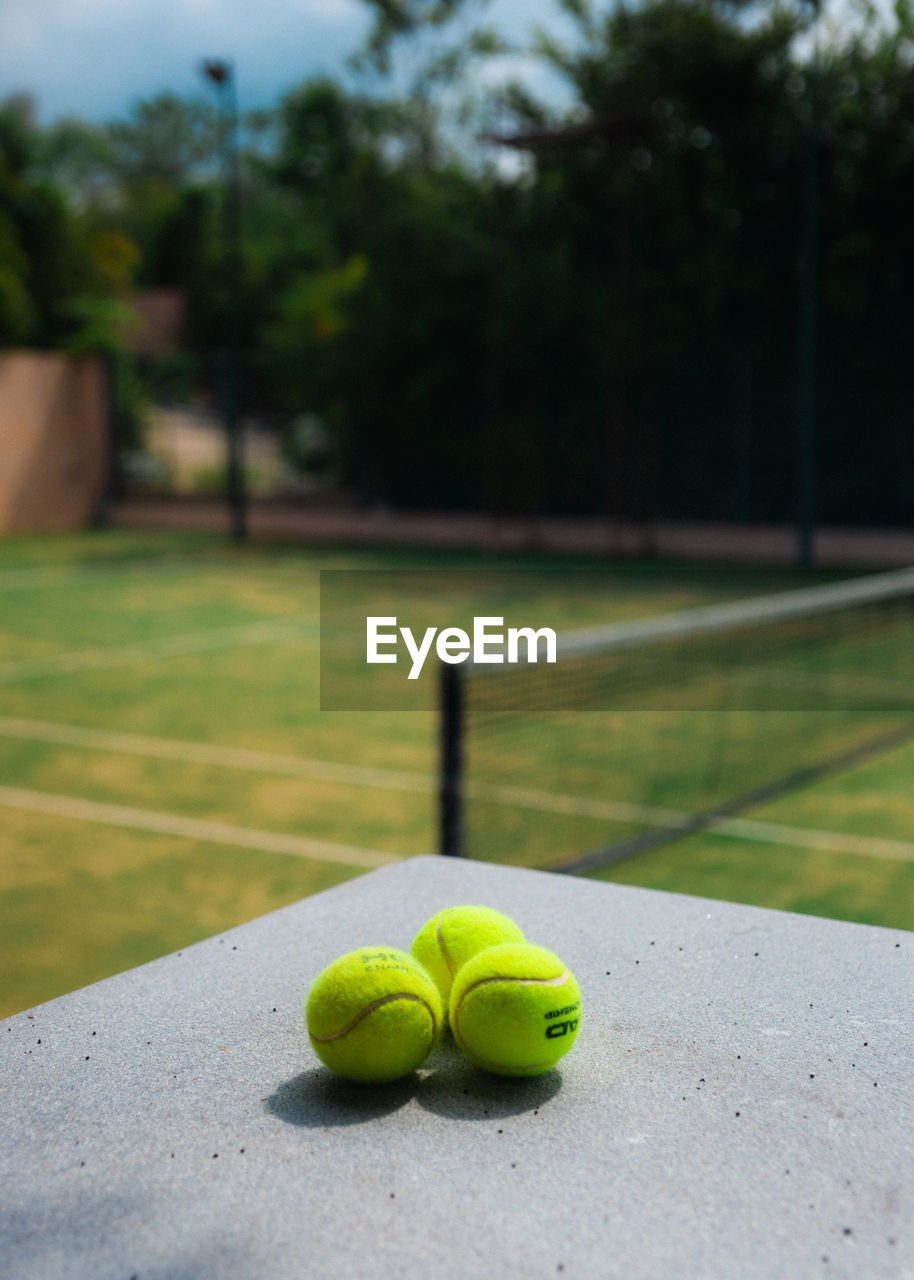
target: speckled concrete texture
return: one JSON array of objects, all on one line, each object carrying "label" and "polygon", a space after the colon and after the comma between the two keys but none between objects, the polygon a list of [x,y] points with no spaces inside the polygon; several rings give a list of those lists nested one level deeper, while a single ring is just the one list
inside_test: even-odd
[{"label": "speckled concrete texture", "polygon": [[[676,1280],[914,1277],[914,935],[458,860],[419,858],[364,876],[224,935],[0,1023],[0,1276],[14,1280],[284,1280],[430,1276],[494,1280],[576,1277]],[[475,1070],[447,1045],[415,1076],[391,1086],[356,1086],[337,1081],[317,1062],[304,1036],[301,1005],[309,980],[336,955],[365,943],[406,947],[429,914],[457,902],[486,903],[515,917],[530,938],[561,954],[583,987],[584,1015],[578,1042],[556,1071],[532,1080],[505,1080]]]}]

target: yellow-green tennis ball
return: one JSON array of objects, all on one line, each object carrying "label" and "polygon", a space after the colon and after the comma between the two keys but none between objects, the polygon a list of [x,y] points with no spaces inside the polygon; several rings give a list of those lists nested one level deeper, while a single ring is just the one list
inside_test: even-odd
[{"label": "yellow-green tennis ball", "polygon": [[313,981],[304,1010],[310,1042],[321,1061],[338,1075],[351,1080],[366,1082],[388,1082],[410,1074],[429,1056],[441,1032],[444,1013],[437,988],[420,964],[409,954],[389,947],[360,948],[337,959]]},{"label": "yellow-green tennis ball", "polygon": [[454,978],[459,970],[471,959],[483,950],[499,944],[524,941],[524,936],[519,927],[507,916],[491,908],[483,906],[456,906],[437,912],[422,928],[414,939],[411,950],[413,955],[425,968],[434,980],[446,1008]]},{"label": "yellow-green tennis ball", "polygon": [[533,1076],[549,1070],[571,1048],[577,1036],[581,1015],[581,995],[577,982],[558,957],[541,946],[511,943],[490,948],[469,961],[456,976],[450,999],[450,1022],[457,1044],[475,1065],[498,1074],[510,1076]]}]

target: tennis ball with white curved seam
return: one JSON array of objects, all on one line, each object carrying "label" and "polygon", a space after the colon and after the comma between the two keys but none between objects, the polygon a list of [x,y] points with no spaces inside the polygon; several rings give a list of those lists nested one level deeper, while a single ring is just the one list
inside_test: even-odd
[{"label": "tennis ball with white curved seam", "polygon": [[578,1033],[581,1015],[581,994],[576,980],[557,956],[544,948],[528,944],[513,943],[496,946],[477,955],[460,970],[452,987],[449,1010],[451,1027],[458,1046],[474,1064],[493,1073],[510,1076],[532,1076],[550,1070],[572,1046]]},{"label": "tennis ball with white curved seam", "polygon": [[510,942],[524,942],[524,935],[515,922],[505,915],[487,906],[457,906],[438,911],[422,928],[413,940],[411,953],[425,968],[435,982],[446,1008],[455,974],[470,960],[482,951],[493,946]]},{"label": "tennis ball with white curved seam", "polygon": [[393,948],[367,947],[345,954],[330,965],[312,982],[304,1012],[310,1041],[320,1060],[334,1072],[347,1079],[364,1082],[389,1082],[413,1072],[429,1055],[437,1043],[443,1024],[443,1009],[437,988],[423,967],[409,954]]}]

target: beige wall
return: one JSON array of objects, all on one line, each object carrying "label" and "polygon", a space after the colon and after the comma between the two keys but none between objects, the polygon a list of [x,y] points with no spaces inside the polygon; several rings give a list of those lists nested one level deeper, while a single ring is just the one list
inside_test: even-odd
[{"label": "beige wall", "polygon": [[101,363],[93,359],[75,359],[59,354],[17,351],[0,353],[0,532],[20,532],[80,527],[90,523],[105,482],[106,448],[104,373]]}]

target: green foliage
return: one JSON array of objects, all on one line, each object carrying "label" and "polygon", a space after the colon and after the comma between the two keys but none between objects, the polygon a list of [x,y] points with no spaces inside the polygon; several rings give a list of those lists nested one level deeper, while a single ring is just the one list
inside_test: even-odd
[{"label": "green foliage", "polygon": [[36,175],[58,187],[65,194],[73,208],[80,211],[117,200],[117,186],[114,176],[117,155],[107,130],[75,118],[64,118],[49,126],[36,140],[36,152],[32,168]]},{"label": "green foliage", "polygon": [[122,350],[124,333],[131,323],[132,313],[127,305],[115,298],[88,294],[77,296],[67,301],[64,312],[72,322],[72,330],[64,344],[65,349],[71,354],[80,356],[98,353],[113,356]]},{"label": "green foliage", "polygon": [[25,342],[35,323],[35,308],[29,295],[26,280],[28,261],[21,244],[14,218],[0,210],[0,340],[17,345]]},{"label": "green foliage", "polygon": [[282,440],[281,451],[284,461],[294,472],[324,481],[333,479],[337,461],[333,440],[324,423],[314,415],[302,414],[292,421]]},{"label": "green foliage", "polygon": [[[914,460],[908,447],[914,326],[908,213],[914,200],[914,88],[909,65],[914,16],[911,0],[897,0],[897,31],[866,22],[868,0],[858,0],[858,33],[842,40],[821,31],[815,64],[797,48],[816,11],[801,0],[769,6],[716,0],[656,0],[608,8],[582,0],[559,0],[574,37],[539,36],[534,53],[569,85],[573,103],[562,119],[528,84],[502,86],[488,96],[475,72],[480,60],[506,52],[504,38],[461,0],[371,0],[377,21],[366,53],[383,65],[404,42],[416,50],[412,93],[404,99],[352,93],[327,78],[309,80],[244,125],[240,172],[244,235],[239,280],[230,283],[225,261],[225,206],[219,122],[209,104],[165,95],[137,105],[128,118],[102,130],[70,120],[41,131],[21,100],[0,110],[0,341],[114,350],[117,306],[132,286],[180,288],[186,298],[186,351],[179,386],[213,368],[236,314],[244,353],[243,408],[320,420],[338,477],[372,502],[449,507],[786,519],[792,511],[796,344],[804,158],[815,130],[819,162],[820,514],[825,519],[913,520]],[[515,176],[453,143],[482,120],[523,158]],[[872,465],[855,464],[865,434]]]},{"label": "green foliage", "polygon": [[214,107],[204,100],[181,98],[169,92],[138,102],[127,120],[114,123],[108,130],[109,143],[115,154],[115,165],[123,180],[146,189],[153,185],[176,186],[198,178],[203,173],[212,172],[214,157],[218,155],[219,127]]},{"label": "green foliage", "polygon": [[302,340],[316,347],[332,343],[339,338],[348,323],[352,301],[364,282],[369,269],[366,255],[356,253],[339,267],[303,273],[291,282],[279,302],[277,319],[268,327],[265,343],[279,364],[291,364],[286,378],[295,384],[295,370],[300,358]]},{"label": "green foliage", "polygon": [[[633,512],[651,503],[647,435],[660,435],[659,502],[668,513],[790,518],[792,480],[783,469],[792,449],[794,339],[803,148],[812,93],[819,95],[821,126],[822,323],[836,357],[823,367],[823,397],[835,424],[823,447],[824,501],[845,502],[827,476],[853,427],[840,377],[851,367],[891,381],[913,339],[900,299],[909,290],[905,226],[914,120],[901,43],[887,37],[828,50],[816,75],[797,61],[793,42],[812,14],[777,6],[744,23],[740,5],[659,0],[599,14],[583,3],[566,3],[580,36],[569,49],[543,39],[539,51],[573,86],[577,107],[566,127],[519,85],[500,95],[537,160],[530,178],[512,186],[444,163],[427,99],[409,109],[352,98],[326,82],[308,84],[286,101],[279,122],[275,175],[302,218],[269,319],[260,331],[260,358],[290,409],[316,412],[334,430],[348,476],[367,497],[411,505],[493,505],[505,510],[598,510],[621,500]],[[424,83],[463,72],[467,64],[446,47],[427,66]],[[384,10],[390,33],[416,31],[422,8]],[[368,262],[358,288],[336,296],[350,261]],[[911,476],[895,432],[886,427],[898,475]],[[621,496],[613,452],[631,453]],[[889,313],[876,341],[865,330]],[[411,127],[423,145],[403,145]],[[856,487],[857,510],[871,503]],[[895,510],[905,509],[898,480]]]},{"label": "green foliage", "polygon": [[392,49],[395,40],[420,33],[423,29],[429,27],[433,29],[444,27],[465,8],[463,0],[367,0],[374,13],[374,22],[365,45],[363,57],[377,69],[385,72],[390,70]]},{"label": "green foliage", "polygon": [[[900,299],[913,285],[905,226],[910,197],[914,105],[904,36],[884,32],[823,47],[817,65],[799,63],[792,40],[811,15],[774,8],[747,25],[726,5],[657,0],[644,6],[618,8],[600,18],[583,5],[567,4],[581,37],[568,48],[544,39],[539,50],[571,83],[581,110],[550,147],[532,142],[539,160],[531,199],[542,212],[548,192],[571,249],[566,280],[582,303],[592,289],[604,291],[602,365],[609,378],[591,413],[577,395],[577,432],[595,441],[602,431],[603,468],[634,454],[651,468],[649,435],[657,438],[659,506],[664,514],[789,519],[792,513],[793,405],[802,173],[815,96],[819,139],[821,514],[826,520],[909,520],[914,511],[902,491],[914,478],[897,426],[909,411],[904,376],[914,345],[914,319]],[[869,446],[868,469],[850,465],[854,438],[865,428]],[[581,324],[581,368],[590,369],[589,327]],[[625,474],[629,501],[639,482],[637,457]],[[521,128],[543,124],[521,109]],[[615,420],[615,427],[598,426],[596,413]]]},{"label": "green foliage", "polygon": [[98,140],[96,132],[70,121],[44,132],[36,125],[30,101],[14,98],[0,104],[0,345],[22,345],[106,352],[119,346],[124,314],[122,298],[132,281],[139,257],[138,247],[121,225],[91,215],[78,196],[76,175],[88,173],[88,158],[100,163],[102,152],[92,149]]},{"label": "green foliage", "polygon": [[60,309],[60,297],[78,287],[82,271],[75,240],[62,198],[53,188],[29,175],[36,148],[36,133],[29,101],[13,98],[0,105],[0,345],[53,342],[65,329]]},{"label": "green foliage", "polygon": [[195,390],[196,370],[195,360],[186,352],[175,352],[146,358],[138,372],[144,396],[157,405],[173,405],[186,404],[191,401]]},{"label": "green foliage", "polygon": [[291,411],[317,413],[332,437],[344,480],[357,486],[367,499],[423,505],[459,501],[478,482],[473,431],[479,420],[485,317],[485,235],[479,224],[479,189],[467,175],[431,163],[426,143],[428,123],[420,108],[346,99],[338,88],[317,81],[285,102],[275,171],[289,198],[301,210],[294,270],[287,272],[260,336],[263,368]]}]

